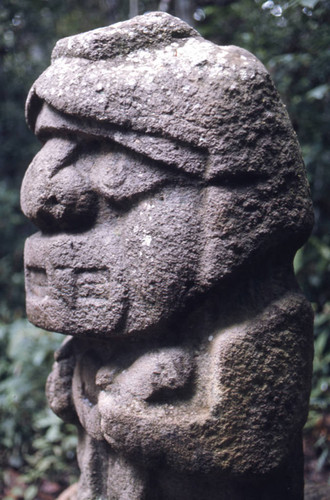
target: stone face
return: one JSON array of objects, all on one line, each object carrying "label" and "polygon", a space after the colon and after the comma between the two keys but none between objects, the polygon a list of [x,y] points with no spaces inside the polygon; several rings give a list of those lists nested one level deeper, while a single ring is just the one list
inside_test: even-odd
[{"label": "stone face", "polygon": [[295,253],[308,237],[313,220],[309,190],[297,140],[284,107],[265,68],[253,55],[236,47],[217,47],[180,20],[158,12],[58,41],[50,67],[35,81],[27,101],[27,122],[44,144],[26,172],[22,187],[22,210],[41,230],[27,240],[25,250],[27,309],[29,319],[38,326],[70,335],[56,355],[54,367],[47,384],[48,399],[53,410],[64,420],[74,422],[79,428],[78,458],[82,473],[76,499],[145,500],[270,500],[303,498],[301,431],[307,416],[312,360],[312,314],[293,277],[292,262]]}]

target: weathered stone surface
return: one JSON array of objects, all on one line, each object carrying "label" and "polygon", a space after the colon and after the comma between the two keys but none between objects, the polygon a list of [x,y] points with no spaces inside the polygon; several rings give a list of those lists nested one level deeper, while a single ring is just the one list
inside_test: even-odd
[{"label": "weathered stone surface", "polygon": [[28,317],[38,326],[71,335],[58,352],[46,389],[50,405],[62,419],[76,423],[80,432],[78,454],[81,475],[76,499],[145,500],[297,500],[303,498],[301,431],[307,416],[312,357],[312,314],[294,279],[291,259],[310,233],[313,217],[305,173],[295,133],[266,69],[249,53],[236,47],[219,47],[207,41],[183,22],[164,13],[152,13],[132,20],[58,41],[51,65],[33,85],[27,101],[27,121],[44,144],[27,171],[22,188],[22,210],[41,230],[26,241],[25,256]]}]

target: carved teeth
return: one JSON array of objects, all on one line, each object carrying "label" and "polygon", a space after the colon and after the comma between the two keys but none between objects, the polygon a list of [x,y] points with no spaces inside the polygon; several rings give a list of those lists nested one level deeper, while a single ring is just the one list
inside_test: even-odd
[{"label": "carved teeth", "polygon": [[48,277],[45,269],[41,267],[33,266],[26,266],[26,280],[27,292],[35,296],[42,298],[48,296]]},{"label": "carved teeth", "polygon": [[109,278],[109,271],[106,269],[98,269],[94,268],[92,269],[78,269],[72,270],[75,276],[75,280],[76,296],[77,300],[80,298],[107,299],[109,294],[108,290]]},{"label": "carved teeth", "polygon": [[26,270],[27,292],[35,297],[42,298],[49,296],[66,301],[70,296],[74,305],[81,300],[104,300],[108,298],[109,294],[108,285],[109,287],[109,271],[105,268],[76,268],[66,267],[50,268],[47,273],[45,268],[37,266],[26,266]]}]

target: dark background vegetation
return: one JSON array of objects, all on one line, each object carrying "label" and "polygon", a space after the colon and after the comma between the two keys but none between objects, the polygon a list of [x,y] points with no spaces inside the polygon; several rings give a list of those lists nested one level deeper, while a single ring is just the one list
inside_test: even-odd
[{"label": "dark background vegetation", "polygon": [[19,208],[19,188],[26,168],[40,145],[24,123],[24,103],[29,88],[38,75],[48,66],[51,51],[57,39],[125,19],[137,13],[161,9],[173,13],[191,23],[207,38],[219,44],[234,44],[245,48],[257,55],[269,70],[287,107],[300,141],[308,173],[315,209],[315,227],[309,242],[297,255],[295,265],[299,282],[315,309],[315,356],[313,386],[309,418],[305,433],[308,477],[313,480],[327,480],[330,463],[330,182],[330,110],[329,106],[330,68],[330,0],[303,0],[273,1],[253,0],[171,0],[154,1],[119,0],[2,0],[0,10],[0,218],[0,472],[0,497],[8,499],[51,499],[66,484],[74,479],[76,473],[74,455],[76,438],[72,428],[60,422],[47,408],[44,396],[44,384],[52,362],[53,351],[60,343],[62,336],[39,331],[24,319],[24,291],[22,267],[23,239],[34,230],[24,218]]}]

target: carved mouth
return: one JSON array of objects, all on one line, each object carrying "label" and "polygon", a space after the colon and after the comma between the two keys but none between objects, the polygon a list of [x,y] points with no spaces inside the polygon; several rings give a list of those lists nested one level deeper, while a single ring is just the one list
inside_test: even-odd
[{"label": "carved mouth", "polygon": [[126,301],[126,294],[125,283],[121,275],[120,262],[114,258],[114,248],[118,248],[117,241],[114,234],[107,231],[94,230],[86,234],[69,235],[65,234],[51,235],[45,235],[38,233],[28,238],[25,245],[26,307],[28,317],[31,322],[42,328],[63,333],[82,335],[89,334],[96,336],[108,335],[109,330],[116,332],[119,324],[125,315]]},{"label": "carved mouth", "polygon": [[89,268],[57,267],[51,268],[47,272],[46,268],[26,265],[26,278],[27,292],[33,297],[40,300],[49,297],[57,299],[62,298],[66,302],[70,302],[71,307],[79,304],[79,302],[94,300],[100,301],[109,299],[109,272],[107,268],[97,268],[93,267]]}]

